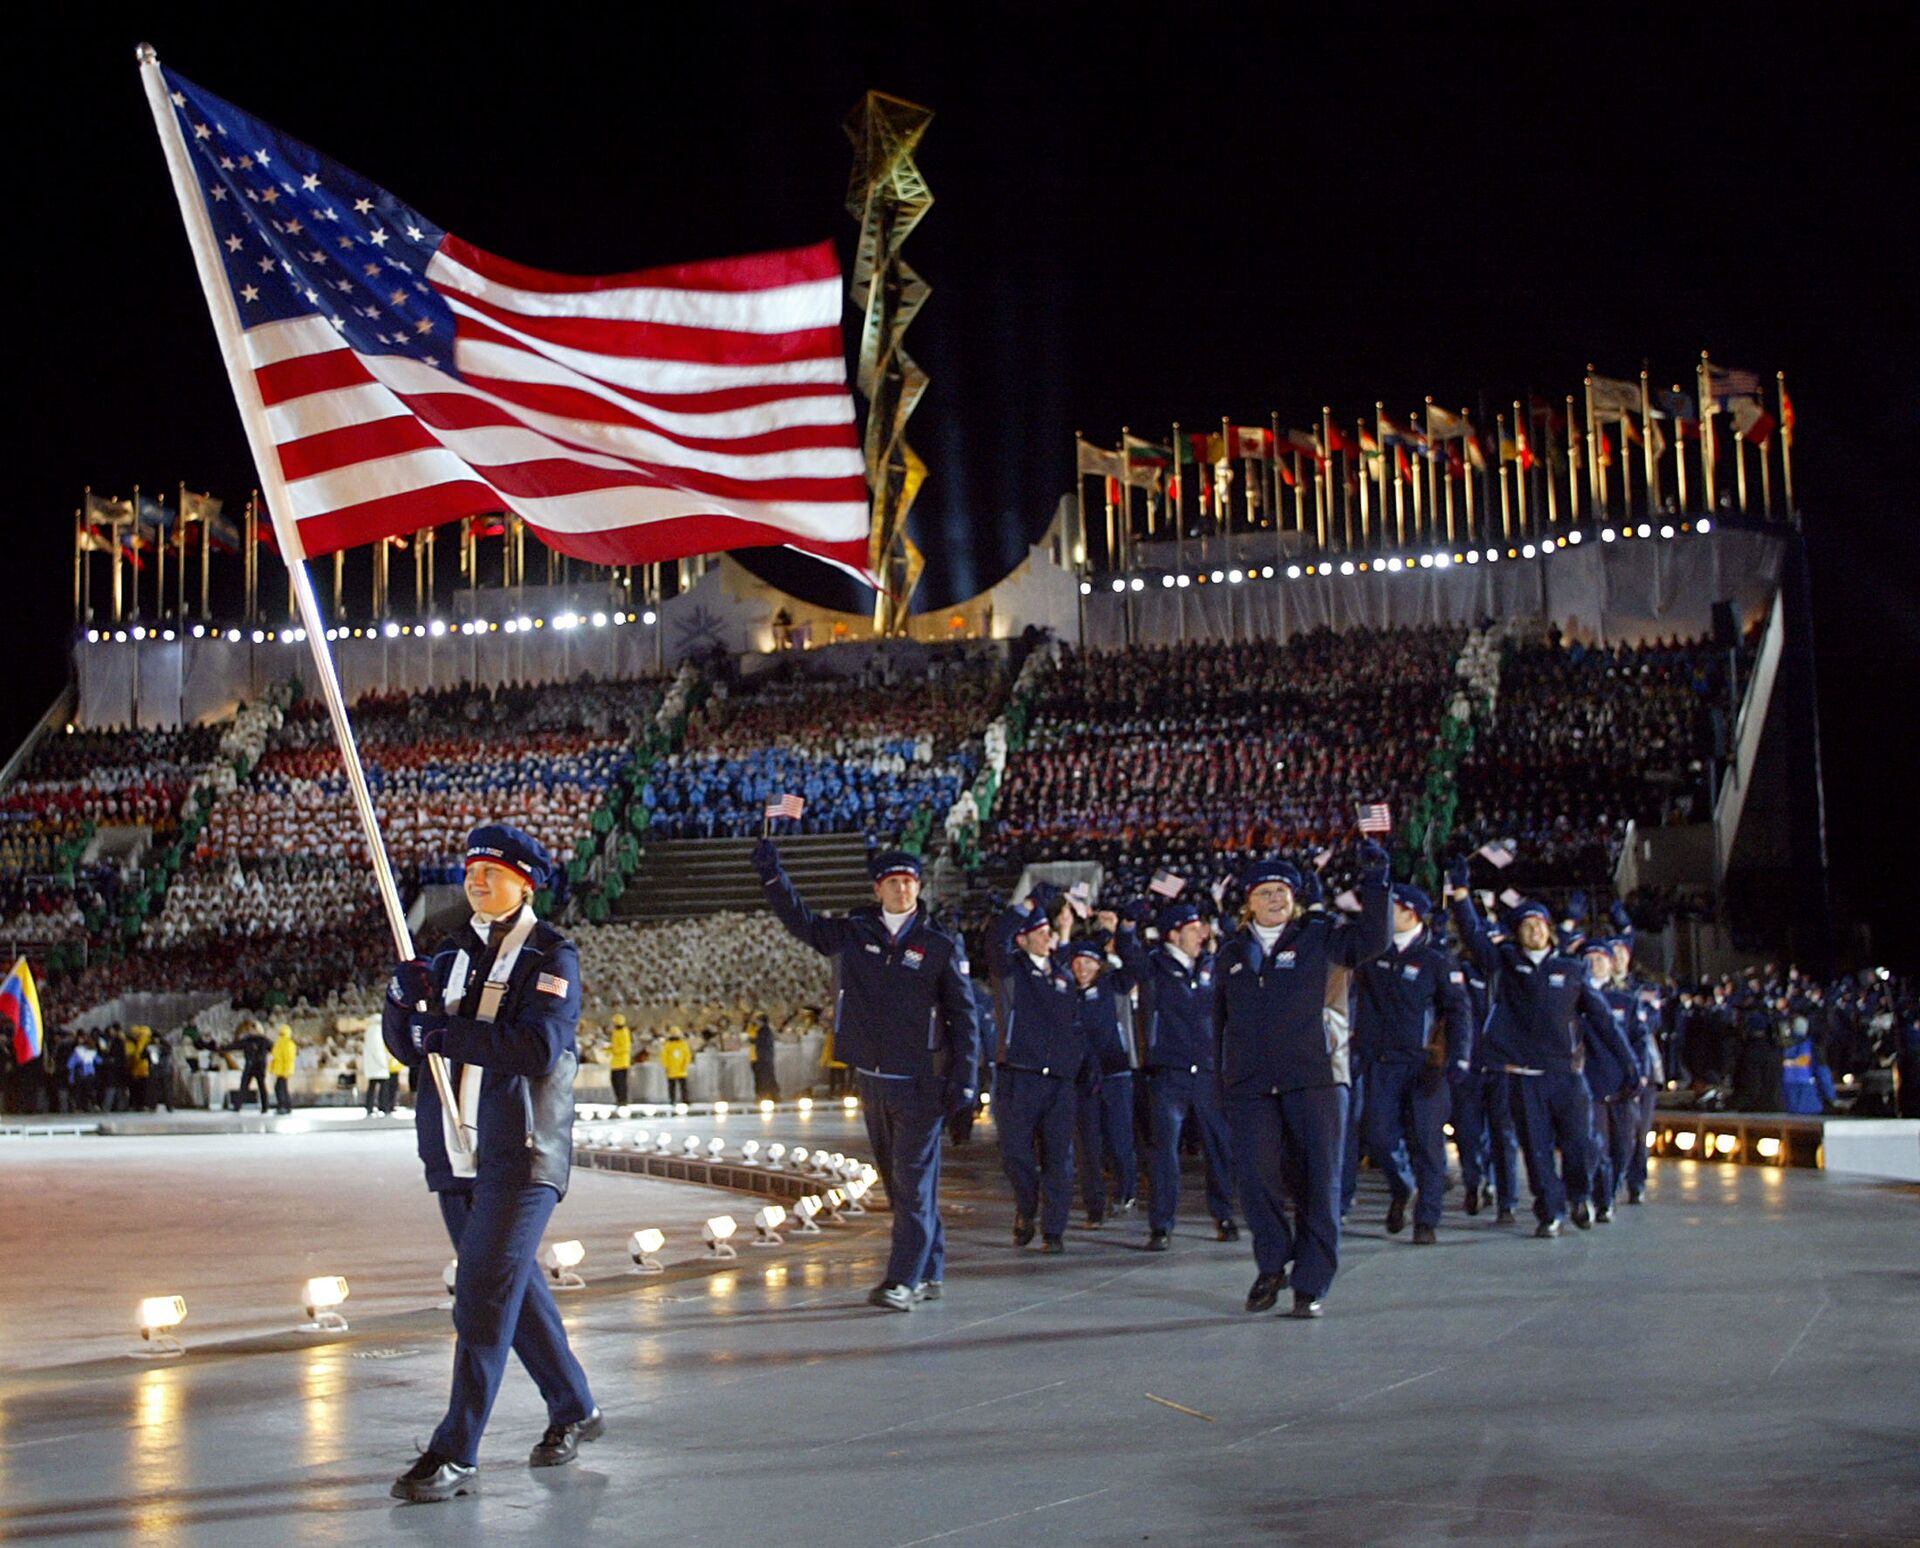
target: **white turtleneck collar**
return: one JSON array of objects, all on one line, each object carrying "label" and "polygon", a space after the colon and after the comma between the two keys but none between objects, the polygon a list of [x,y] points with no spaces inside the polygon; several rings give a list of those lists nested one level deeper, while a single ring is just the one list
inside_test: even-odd
[{"label": "white turtleneck collar", "polygon": [[511,924],[517,920],[521,912],[528,905],[524,903],[502,915],[492,915],[482,912],[475,912],[471,917],[471,926],[483,944],[491,944],[490,931],[495,924]]},{"label": "white turtleneck collar", "polygon": [[1285,926],[1266,927],[1251,922],[1250,927],[1264,954],[1272,950],[1279,936],[1284,931]]},{"label": "white turtleneck collar", "polygon": [[1524,949],[1524,953],[1531,963],[1537,965],[1551,954],[1551,947],[1536,950]]},{"label": "white turtleneck collar", "polygon": [[916,916],[917,909],[901,913],[892,913],[883,908],[881,914],[883,924],[890,936],[898,936],[906,924]]},{"label": "white turtleneck collar", "polygon": [[1164,943],[1167,950],[1183,968],[1192,969],[1195,960],[1170,940],[1169,940]]},{"label": "white turtleneck collar", "polygon": [[1420,936],[1424,927],[1417,926],[1409,930],[1403,931],[1395,931],[1392,936],[1393,946],[1396,952],[1404,952],[1411,943]]}]

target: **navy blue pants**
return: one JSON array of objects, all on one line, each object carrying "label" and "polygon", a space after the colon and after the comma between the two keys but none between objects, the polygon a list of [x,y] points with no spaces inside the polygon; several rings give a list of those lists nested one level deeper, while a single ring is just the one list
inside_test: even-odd
[{"label": "navy blue pants", "polygon": [[1146,1073],[1151,1120],[1151,1136],[1148,1162],[1149,1184],[1149,1228],[1155,1231],[1172,1232],[1176,1218],[1179,1189],[1181,1132],[1190,1108],[1198,1125],[1205,1168],[1205,1187],[1209,1216],[1217,1222],[1233,1218],[1233,1179],[1231,1139],[1214,1072],[1156,1068]]},{"label": "navy blue pants", "polygon": [[1465,1190],[1472,1195],[1491,1171],[1498,1208],[1509,1211],[1517,1207],[1519,1159],[1509,1075],[1505,1071],[1475,1068],[1463,1074],[1455,1071],[1452,1082],[1453,1123]]},{"label": "navy blue pants", "polygon": [[549,1186],[478,1186],[471,1192],[441,1192],[437,1197],[445,1225],[459,1260],[453,1311],[456,1339],[452,1388],[448,1411],[430,1441],[430,1449],[463,1465],[476,1465],[479,1444],[505,1372],[509,1350],[517,1355],[546,1402],[550,1424],[569,1424],[585,1419],[595,1408],[586,1377],[572,1353],[555,1303],[536,1260],[542,1235],[559,1198]]},{"label": "navy blue pants", "polygon": [[1228,1107],[1243,1206],[1251,1231],[1257,1267],[1261,1274],[1278,1274],[1291,1262],[1293,1288],[1316,1298],[1326,1294],[1337,1272],[1340,1234],[1339,1213],[1343,1147],[1349,1095],[1345,1085],[1233,1098]]},{"label": "navy blue pants", "polygon": [[1591,1100],[1594,1149],[1590,1178],[1590,1196],[1595,1208],[1610,1207],[1631,1166],[1635,1133],[1645,1134],[1640,1117],[1640,1097],[1636,1095],[1606,1100],[1595,1098]]},{"label": "navy blue pants", "polygon": [[1447,1182],[1445,1127],[1452,1107],[1444,1075],[1423,1063],[1375,1061],[1368,1069],[1364,1126],[1369,1149],[1386,1176],[1393,1200],[1402,1200],[1416,1191],[1415,1223],[1433,1226],[1439,1223]]},{"label": "navy blue pants", "polygon": [[1131,1070],[1101,1075],[1098,1089],[1079,1088],[1076,1102],[1077,1126],[1076,1155],[1083,1204],[1090,1215],[1105,1215],[1109,1203],[1105,1167],[1112,1164],[1116,1202],[1129,1203],[1136,1193],[1138,1164],[1134,1141],[1133,1078]]},{"label": "navy blue pants", "polygon": [[1651,1130],[1656,1110],[1657,1088],[1651,1081],[1640,1094],[1638,1102],[1638,1122],[1635,1133],[1633,1152],[1625,1180],[1630,1197],[1638,1197],[1645,1191],[1648,1170],[1647,1133]]},{"label": "navy blue pants", "polygon": [[1591,1174],[1592,1138],[1591,1102],[1584,1075],[1570,1071],[1511,1077],[1512,1109],[1532,1193],[1535,1218],[1542,1222],[1567,1217],[1569,1192],[1584,1194]]},{"label": "navy blue pants", "polygon": [[1396,1137],[1385,1160],[1375,1152],[1365,1130],[1369,1099],[1368,1091],[1370,1063],[1363,1065],[1356,1064],[1352,1071],[1344,1149],[1340,1213],[1343,1220],[1350,1213],[1357,1190],[1363,1147],[1377,1169],[1391,1177],[1396,1169],[1404,1171],[1409,1165],[1404,1141]]},{"label": "navy blue pants", "polygon": [[1004,1169],[1013,1190],[1018,1214],[1029,1220],[1038,1219],[1043,1236],[1061,1236],[1066,1230],[1071,1208],[1076,1094],[1073,1080],[1003,1065],[998,1072],[994,1110]]},{"label": "navy blue pants", "polygon": [[892,1237],[886,1282],[910,1287],[944,1277],[944,1230],[938,1207],[941,1136],[945,1118],[943,1081],[936,1077],[897,1079],[876,1077],[861,1071],[858,1078],[863,1111],[875,1166],[884,1185],[892,1214]]}]

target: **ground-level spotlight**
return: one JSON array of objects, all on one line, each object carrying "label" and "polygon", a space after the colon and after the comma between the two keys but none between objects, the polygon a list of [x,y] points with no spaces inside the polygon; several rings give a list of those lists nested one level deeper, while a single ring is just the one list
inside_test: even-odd
[{"label": "ground-level spotlight", "polygon": [[831,1222],[840,1219],[848,1201],[846,1190],[837,1187],[829,1189],[822,1197],[823,1212]]},{"label": "ground-level spotlight", "polygon": [[710,1160],[716,1162],[722,1159],[725,1148],[725,1140],[719,1137],[714,1137],[707,1142],[706,1150]]},{"label": "ground-level spotlight", "polygon": [[856,1176],[847,1182],[844,1192],[846,1202],[841,1207],[841,1213],[851,1216],[864,1216],[866,1212],[863,1203],[864,1196],[871,1190],[871,1184]]},{"label": "ground-level spotlight", "polygon": [[630,1257],[634,1266],[632,1271],[637,1274],[650,1275],[664,1272],[664,1265],[657,1256],[664,1246],[665,1234],[658,1228],[644,1228],[631,1233],[628,1246]]},{"label": "ground-level spotlight", "polygon": [[707,1257],[714,1259],[731,1259],[737,1257],[737,1250],[733,1245],[731,1239],[737,1231],[737,1222],[729,1215],[720,1215],[707,1220],[703,1227],[703,1238],[707,1245]]},{"label": "ground-level spotlight", "polygon": [[804,1147],[795,1146],[787,1154],[787,1161],[795,1171],[805,1170],[809,1163],[812,1153]]},{"label": "ground-level spotlight", "polygon": [[171,1358],[184,1354],[184,1347],[171,1331],[184,1321],[188,1311],[184,1297],[177,1295],[142,1298],[136,1310],[143,1347],[134,1351],[136,1356],[150,1358]]},{"label": "ground-level spotlight", "polygon": [[679,1102],[673,1105],[673,1111],[676,1116],[685,1117],[690,1114],[690,1105],[685,1102]]},{"label": "ground-level spotlight", "polygon": [[541,1253],[540,1259],[556,1289],[585,1289],[585,1280],[575,1271],[585,1256],[584,1245],[576,1239],[550,1243]]},{"label": "ground-level spotlight", "polygon": [[821,1234],[816,1218],[823,1208],[820,1196],[809,1194],[795,1201],[792,1230],[800,1234]]},{"label": "ground-level spotlight", "polygon": [[752,1244],[758,1247],[768,1247],[780,1245],[783,1240],[777,1229],[787,1220],[787,1211],[777,1203],[759,1209],[752,1218],[756,1233]]},{"label": "ground-level spotlight", "polygon": [[1775,1136],[1764,1136],[1757,1139],[1755,1149],[1760,1158],[1770,1161],[1778,1159],[1782,1150],[1781,1140]]},{"label": "ground-level spotlight", "polygon": [[804,1115],[812,1112],[814,1104],[813,1098],[809,1096],[803,1096],[798,1099],[796,1106],[799,1112]]},{"label": "ground-level spotlight", "polygon": [[859,1105],[859,1098],[854,1095],[847,1095],[842,1102],[843,1109],[848,1112],[853,1112],[857,1110]]},{"label": "ground-level spotlight", "polygon": [[744,1163],[750,1166],[757,1165],[760,1148],[759,1142],[752,1140],[746,1140],[740,1147],[741,1158]]},{"label": "ground-level spotlight", "polygon": [[1695,1148],[1696,1136],[1692,1131],[1681,1131],[1674,1134],[1673,1141],[1675,1148],[1684,1153],[1690,1152]]},{"label": "ground-level spotlight", "polygon": [[764,1116],[772,1116],[776,1110],[776,1102],[770,1098],[762,1098],[758,1105],[760,1113]]},{"label": "ground-level spotlight", "polygon": [[302,1303],[310,1323],[308,1331],[347,1332],[350,1325],[337,1308],[347,1300],[350,1292],[347,1280],[340,1276],[325,1276],[308,1279],[303,1290]]},{"label": "ground-level spotlight", "polygon": [[632,1148],[637,1151],[645,1150],[652,1143],[653,1135],[651,1130],[641,1127],[633,1130],[630,1136],[630,1143]]},{"label": "ground-level spotlight", "polygon": [[684,1155],[690,1159],[697,1157],[701,1152],[704,1146],[704,1140],[698,1135],[688,1135],[683,1142],[682,1148]]},{"label": "ground-level spotlight", "polygon": [[729,1103],[723,1099],[717,1099],[712,1104],[712,1112],[716,1119],[725,1117],[730,1110]]},{"label": "ground-level spotlight", "polygon": [[449,1296],[453,1296],[456,1292],[458,1265],[457,1256],[448,1260],[443,1270],[442,1277],[443,1284]]},{"label": "ground-level spotlight", "polygon": [[655,1137],[654,1148],[656,1154],[665,1155],[671,1154],[675,1147],[673,1134],[666,1130],[661,1130]]},{"label": "ground-level spotlight", "polygon": [[776,1142],[769,1145],[766,1152],[766,1165],[772,1169],[783,1169],[787,1153],[787,1147],[782,1143]]}]

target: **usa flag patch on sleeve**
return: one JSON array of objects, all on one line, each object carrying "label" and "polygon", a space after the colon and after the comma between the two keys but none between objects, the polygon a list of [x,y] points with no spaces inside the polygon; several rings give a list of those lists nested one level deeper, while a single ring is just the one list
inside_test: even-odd
[{"label": "usa flag patch on sleeve", "polygon": [[537,991],[564,998],[569,990],[569,982],[564,978],[553,974],[541,973],[536,978],[535,987]]}]

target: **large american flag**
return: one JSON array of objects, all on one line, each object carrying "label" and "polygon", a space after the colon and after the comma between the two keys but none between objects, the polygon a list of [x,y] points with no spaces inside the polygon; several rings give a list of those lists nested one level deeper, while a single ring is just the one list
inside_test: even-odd
[{"label": "large american flag", "polygon": [[168,70],[164,79],[216,237],[306,553],[321,554],[482,512],[516,511],[549,547],[592,562],[631,565],[744,546],[787,545],[864,573],[870,512],[839,330],[842,279],[830,244],[604,277],[576,277],[531,269],[494,256],[445,231],[384,189]]},{"label": "large american flag", "polygon": [[1387,833],[1391,831],[1391,813],[1388,803],[1365,803],[1357,807],[1357,828],[1363,834]]},{"label": "large american flag", "polygon": [[798,820],[803,814],[805,805],[804,798],[797,794],[787,793],[766,804],[764,815],[767,820],[788,819]]}]

